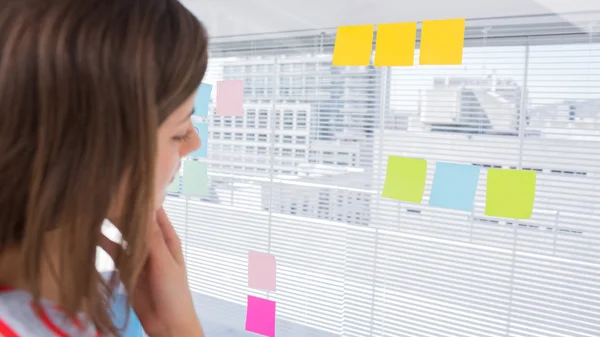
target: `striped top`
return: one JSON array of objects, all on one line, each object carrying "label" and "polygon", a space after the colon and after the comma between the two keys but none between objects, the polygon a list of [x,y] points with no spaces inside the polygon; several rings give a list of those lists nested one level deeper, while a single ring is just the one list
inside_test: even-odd
[{"label": "striped top", "polygon": [[0,337],[44,337],[48,336],[69,337],[101,337],[94,327],[84,328],[78,320],[69,320],[61,309],[49,301],[45,300],[41,301],[42,310],[36,310],[33,305],[32,296],[28,293],[24,291],[0,286]]}]

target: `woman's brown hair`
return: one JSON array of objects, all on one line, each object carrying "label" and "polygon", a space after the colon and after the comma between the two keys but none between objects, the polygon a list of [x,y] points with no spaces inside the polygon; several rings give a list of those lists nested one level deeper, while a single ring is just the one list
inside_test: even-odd
[{"label": "woman's brown hair", "polygon": [[71,316],[82,310],[102,333],[117,333],[109,315],[110,292],[115,285],[105,281],[95,268],[96,246],[100,238],[102,224],[117,195],[124,201],[117,222],[127,246],[126,253],[118,253],[114,263],[126,288],[132,290],[146,255],[145,236],[152,220],[157,129],[164,120],[196,90],[204,75],[207,65],[207,38],[205,30],[196,18],[176,0],[0,0],[0,256],[4,247],[20,247],[22,258],[23,278],[37,301],[41,291],[40,276],[48,255],[47,234],[59,229],[61,234],[51,248],[60,249],[60,261],[54,273],[60,288],[61,303]]}]

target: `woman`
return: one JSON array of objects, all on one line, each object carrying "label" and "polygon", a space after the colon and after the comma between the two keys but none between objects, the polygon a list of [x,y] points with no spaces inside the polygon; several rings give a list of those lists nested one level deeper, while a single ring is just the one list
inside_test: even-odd
[{"label": "woman", "polygon": [[[107,336],[120,334],[111,319],[110,306],[115,289],[121,280],[130,295],[132,304],[147,334],[151,336],[202,336],[201,328],[193,307],[179,241],[161,206],[166,189],[178,170],[181,158],[199,147],[200,142],[191,122],[195,91],[201,82],[207,67],[207,35],[198,20],[176,0],[0,0],[0,226],[0,336]],[[119,274],[106,281],[95,269],[96,245],[101,245],[113,258]],[[101,225],[106,218],[122,232],[123,245],[116,244],[101,235]]]}]

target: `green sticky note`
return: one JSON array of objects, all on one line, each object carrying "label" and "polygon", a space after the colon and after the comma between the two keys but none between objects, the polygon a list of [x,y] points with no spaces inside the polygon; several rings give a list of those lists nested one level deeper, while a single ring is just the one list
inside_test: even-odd
[{"label": "green sticky note", "polygon": [[188,160],[184,162],[183,169],[183,183],[182,194],[189,196],[208,196],[208,185],[207,164],[203,162]]},{"label": "green sticky note", "polygon": [[420,159],[392,156],[388,156],[388,161],[386,178],[382,194],[383,197],[398,200],[415,203],[421,203],[424,192],[426,179],[427,167],[427,161]]},{"label": "green sticky note", "polygon": [[166,188],[167,193],[178,193],[179,191],[179,187],[181,178],[179,172],[174,178],[173,182]]},{"label": "green sticky note", "polygon": [[485,215],[489,216],[519,219],[527,219],[531,217],[534,205],[536,181],[536,171],[522,170],[494,169],[489,169],[487,180],[486,203]]}]

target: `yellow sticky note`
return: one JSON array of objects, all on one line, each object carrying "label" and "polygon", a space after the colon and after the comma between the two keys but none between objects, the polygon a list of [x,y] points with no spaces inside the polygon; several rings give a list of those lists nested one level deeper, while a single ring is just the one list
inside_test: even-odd
[{"label": "yellow sticky note", "polygon": [[359,25],[355,26],[342,26],[338,27],[334,49],[333,58],[333,66],[365,66],[369,65],[371,56],[372,49],[374,25]]},{"label": "yellow sticky note", "polygon": [[423,21],[421,33],[420,52],[420,65],[460,65],[463,61],[463,53],[465,29],[465,19],[451,19],[447,20],[439,20]]},{"label": "yellow sticky note", "polygon": [[382,194],[383,197],[393,199],[415,203],[421,203],[424,192],[426,179],[427,167],[427,161],[420,159],[392,156],[388,156],[388,161],[386,178]]},{"label": "yellow sticky note", "polygon": [[416,40],[417,22],[409,22],[403,23],[379,24],[377,27],[376,48],[374,66],[410,66],[414,65],[414,55]]},{"label": "yellow sticky note", "polygon": [[534,205],[536,181],[536,171],[499,169],[489,169],[487,180],[486,203],[485,215],[489,216],[519,219],[527,219],[531,217]]}]

